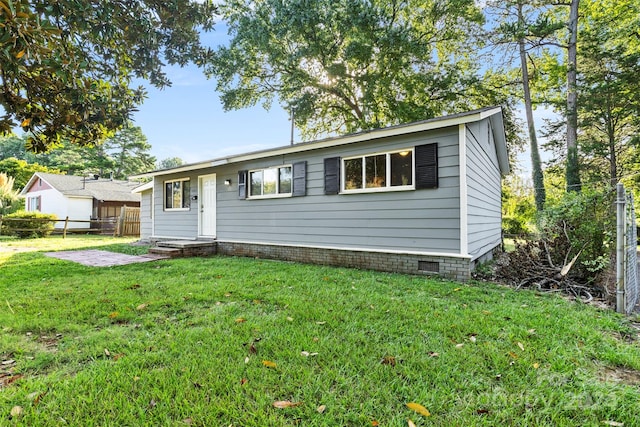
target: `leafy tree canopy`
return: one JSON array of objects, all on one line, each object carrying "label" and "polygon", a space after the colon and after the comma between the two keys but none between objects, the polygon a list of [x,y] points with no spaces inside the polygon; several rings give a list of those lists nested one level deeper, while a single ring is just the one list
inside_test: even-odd
[{"label": "leafy tree canopy", "polygon": [[214,54],[207,70],[217,81],[225,109],[238,109],[262,103],[267,108],[277,99],[286,109],[294,110],[295,122],[304,138],[313,138],[327,133],[351,132],[433,117],[473,106],[473,100],[465,96],[465,89],[475,82],[475,69],[478,65],[472,56],[475,49],[469,36],[482,22],[483,16],[473,0],[409,0],[400,2],[377,0],[257,0],[229,0],[220,6],[222,15],[229,26],[231,40],[228,46],[220,47]]},{"label": "leafy tree canopy", "polygon": [[18,189],[22,189],[32,176],[36,172],[61,173],[61,171],[54,169],[35,163],[27,163],[27,161],[18,159],[12,157],[6,159],[0,160],[0,173],[4,173],[8,176],[14,178],[14,188]]},{"label": "leafy tree canopy", "polygon": [[101,141],[126,124],[132,112],[145,95],[142,87],[133,89],[129,86],[134,78],[148,79],[155,86],[161,87],[171,84],[162,70],[164,63],[185,65],[189,60],[201,64],[209,52],[200,44],[199,31],[212,29],[215,8],[210,1],[198,2],[187,0],[158,1],[152,0],[30,0],[0,0],[0,104],[5,112],[0,118],[0,132],[7,134],[18,125],[30,134],[27,147],[34,152],[42,152],[56,146],[63,140],[82,145]]}]

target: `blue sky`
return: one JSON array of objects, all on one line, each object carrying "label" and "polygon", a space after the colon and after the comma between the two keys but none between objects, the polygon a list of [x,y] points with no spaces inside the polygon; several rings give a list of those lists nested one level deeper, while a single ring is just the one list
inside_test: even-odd
[{"label": "blue sky", "polygon": [[220,157],[227,155],[286,145],[290,143],[290,129],[291,123],[287,112],[274,103],[269,112],[259,106],[247,109],[225,112],[222,107],[219,95],[215,90],[215,81],[206,79],[201,71],[195,67],[180,68],[174,67],[168,69],[173,86],[162,90],[147,86],[149,97],[140,107],[133,117],[136,125],[141,127],[152,147],[151,153],[159,160],[171,157],[179,157],[188,163]]}]

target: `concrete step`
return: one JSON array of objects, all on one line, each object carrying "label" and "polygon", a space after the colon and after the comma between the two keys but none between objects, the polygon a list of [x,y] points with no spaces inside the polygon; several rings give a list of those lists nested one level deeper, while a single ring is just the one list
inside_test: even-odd
[{"label": "concrete step", "polygon": [[182,249],[191,248],[204,248],[213,247],[217,244],[213,241],[199,241],[179,240],[174,241],[158,241],[156,244],[157,247],[178,248]]}]

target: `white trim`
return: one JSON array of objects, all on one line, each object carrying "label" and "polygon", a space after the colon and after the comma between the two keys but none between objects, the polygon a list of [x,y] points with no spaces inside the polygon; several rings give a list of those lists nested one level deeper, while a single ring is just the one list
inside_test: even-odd
[{"label": "white trim", "polygon": [[460,216],[460,253],[468,257],[468,206],[467,173],[467,161],[466,138],[466,124],[459,124],[459,157],[459,182],[460,192],[459,196]]},{"label": "white trim", "polygon": [[425,252],[387,249],[366,248],[350,247],[326,246],[299,244],[272,243],[268,242],[259,242],[239,240],[220,239],[216,239],[217,242],[223,243],[246,244],[268,246],[272,246],[298,248],[322,249],[361,252],[383,253],[392,254],[424,256],[437,257],[445,257],[465,259],[471,259],[471,256],[462,254],[452,253]]},{"label": "white trim", "polygon": [[[248,153],[186,165],[171,169],[159,170],[133,176],[129,178],[140,178],[171,174],[213,167],[221,165],[236,163],[276,156],[281,156],[296,153],[300,153],[325,148],[335,147],[365,141],[370,141],[378,139],[456,126],[463,124],[480,121],[488,117],[493,118],[499,114],[502,121],[502,107],[495,107],[476,110],[469,112],[422,121],[403,125],[399,125],[381,129],[372,130],[344,136],[327,138],[323,140],[308,142],[271,149]],[[506,154],[506,146],[504,149]]]}]

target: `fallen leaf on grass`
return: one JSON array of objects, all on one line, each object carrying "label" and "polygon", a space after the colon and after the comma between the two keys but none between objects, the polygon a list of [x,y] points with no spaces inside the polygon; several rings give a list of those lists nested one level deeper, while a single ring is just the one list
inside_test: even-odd
[{"label": "fallen leaf on grass", "polygon": [[302,356],[306,357],[315,356],[316,356],[320,353],[314,352],[302,351],[301,354]]},{"label": "fallen leaf on grass", "polygon": [[106,348],[104,350],[104,354],[108,357],[112,356],[111,355],[110,351]]},{"label": "fallen leaf on grass", "polygon": [[249,381],[245,378],[242,378],[240,384],[243,385],[247,383]]},{"label": "fallen leaf on grass", "polygon": [[459,343],[458,345],[457,343],[455,347],[458,348],[462,348],[464,345],[464,343]]},{"label": "fallen leaf on grass", "polygon": [[408,427],[416,427],[415,423],[410,419],[408,419],[407,422]]},{"label": "fallen leaf on grass", "polygon": [[267,360],[263,360],[262,363],[265,366],[269,368],[276,368],[277,366],[278,365],[274,362]]},{"label": "fallen leaf on grass", "polygon": [[124,353],[120,353],[118,354],[117,354],[113,356],[113,360],[116,361],[126,355]]},{"label": "fallen leaf on grass", "polygon": [[246,322],[246,319],[241,317],[242,318],[239,318],[235,319],[236,324],[237,323],[241,323]]},{"label": "fallen leaf on grass", "polygon": [[317,412],[322,414],[323,413],[324,413],[326,409],[326,405],[321,405],[316,408]]},{"label": "fallen leaf on grass", "polygon": [[287,317],[286,319],[287,321],[292,322],[294,319],[291,317]]},{"label": "fallen leaf on grass", "polygon": [[429,352],[428,354],[429,356],[434,358],[439,357],[439,353],[437,352]]},{"label": "fallen leaf on grass", "polygon": [[119,312],[116,311],[111,313],[107,316],[112,319],[113,319],[119,316]]},{"label": "fallen leaf on grass", "polygon": [[521,342],[517,342],[517,346],[523,351],[524,351],[524,346]]},{"label": "fallen leaf on grass", "polygon": [[472,335],[474,334],[470,335],[469,339],[472,343],[476,343],[477,339],[476,340],[476,335]]},{"label": "fallen leaf on grass", "polygon": [[247,364],[248,364],[250,359],[247,355],[247,357],[245,357],[244,363]]},{"label": "fallen leaf on grass", "polygon": [[276,408],[282,409],[294,407],[302,405],[302,402],[281,401],[275,401],[272,405]]},{"label": "fallen leaf on grass", "polygon": [[603,421],[602,423],[606,425],[619,427],[623,427],[624,425],[624,423],[613,421]]},{"label": "fallen leaf on grass", "polygon": [[11,359],[3,361],[0,363],[2,366],[6,366],[10,365],[15,364],[15,360]]},{"label": "fallen leaf on grass", "polygon": [[316,321],[316,324],[321,325],[327,324],[326,323],[326,321]]},{"label": "fallen leaf on grass", "polygon": [[20,406],[15,406],[11,409],[10,414],[12,418],[18,417],[22,415],[24,411],[22,407]]},{"label": "fallen leaf on grass", "polygon": [[148,305],[144,303],[139,305],[136,308],[137,312],[138,311],[144,310],[147,306]]},{"label": "fallen leaf on grass", "polygon": [[532,365],[534,369],[538,369],[540,365],[540,364],[536,362],[537,363],[535,363]]},{"label": "fallen leaf on grass", "polygon": [[379,426],[379,422],[377,420],[373,420],[372,419],[371,424],[373,427],[377,427]]},{"label": "fallen leaf on grass", "polygon": [[510,354],[508,355],[514,359],[518,359],[518,355],[517,354],[513,352],[511,352],[507,353]]},{"label": "fallen leaf on grass", "polygon": [[393,356],[386,356],[381,360],[381,364],[385,365],[396,366],[396,358]]},{"label": "fallen leaf on grass", "polygon": [[412,402],[406,404],[406,406],[410,409],[426,417],[430,416],[431,414],[430,413],[425,407],[418,403]]},{"label": "fallen leaf on grass", "polygon": [[481,408],[483,409],[479,409],[475,412],[479,415],[482,415],[490,413],[488,409]]},{"label": "fallen leaf on grass", "polygon": [[184,424],[191,425],[193,422],[194,421],[190,418],[187,418],[182,421]]}]

